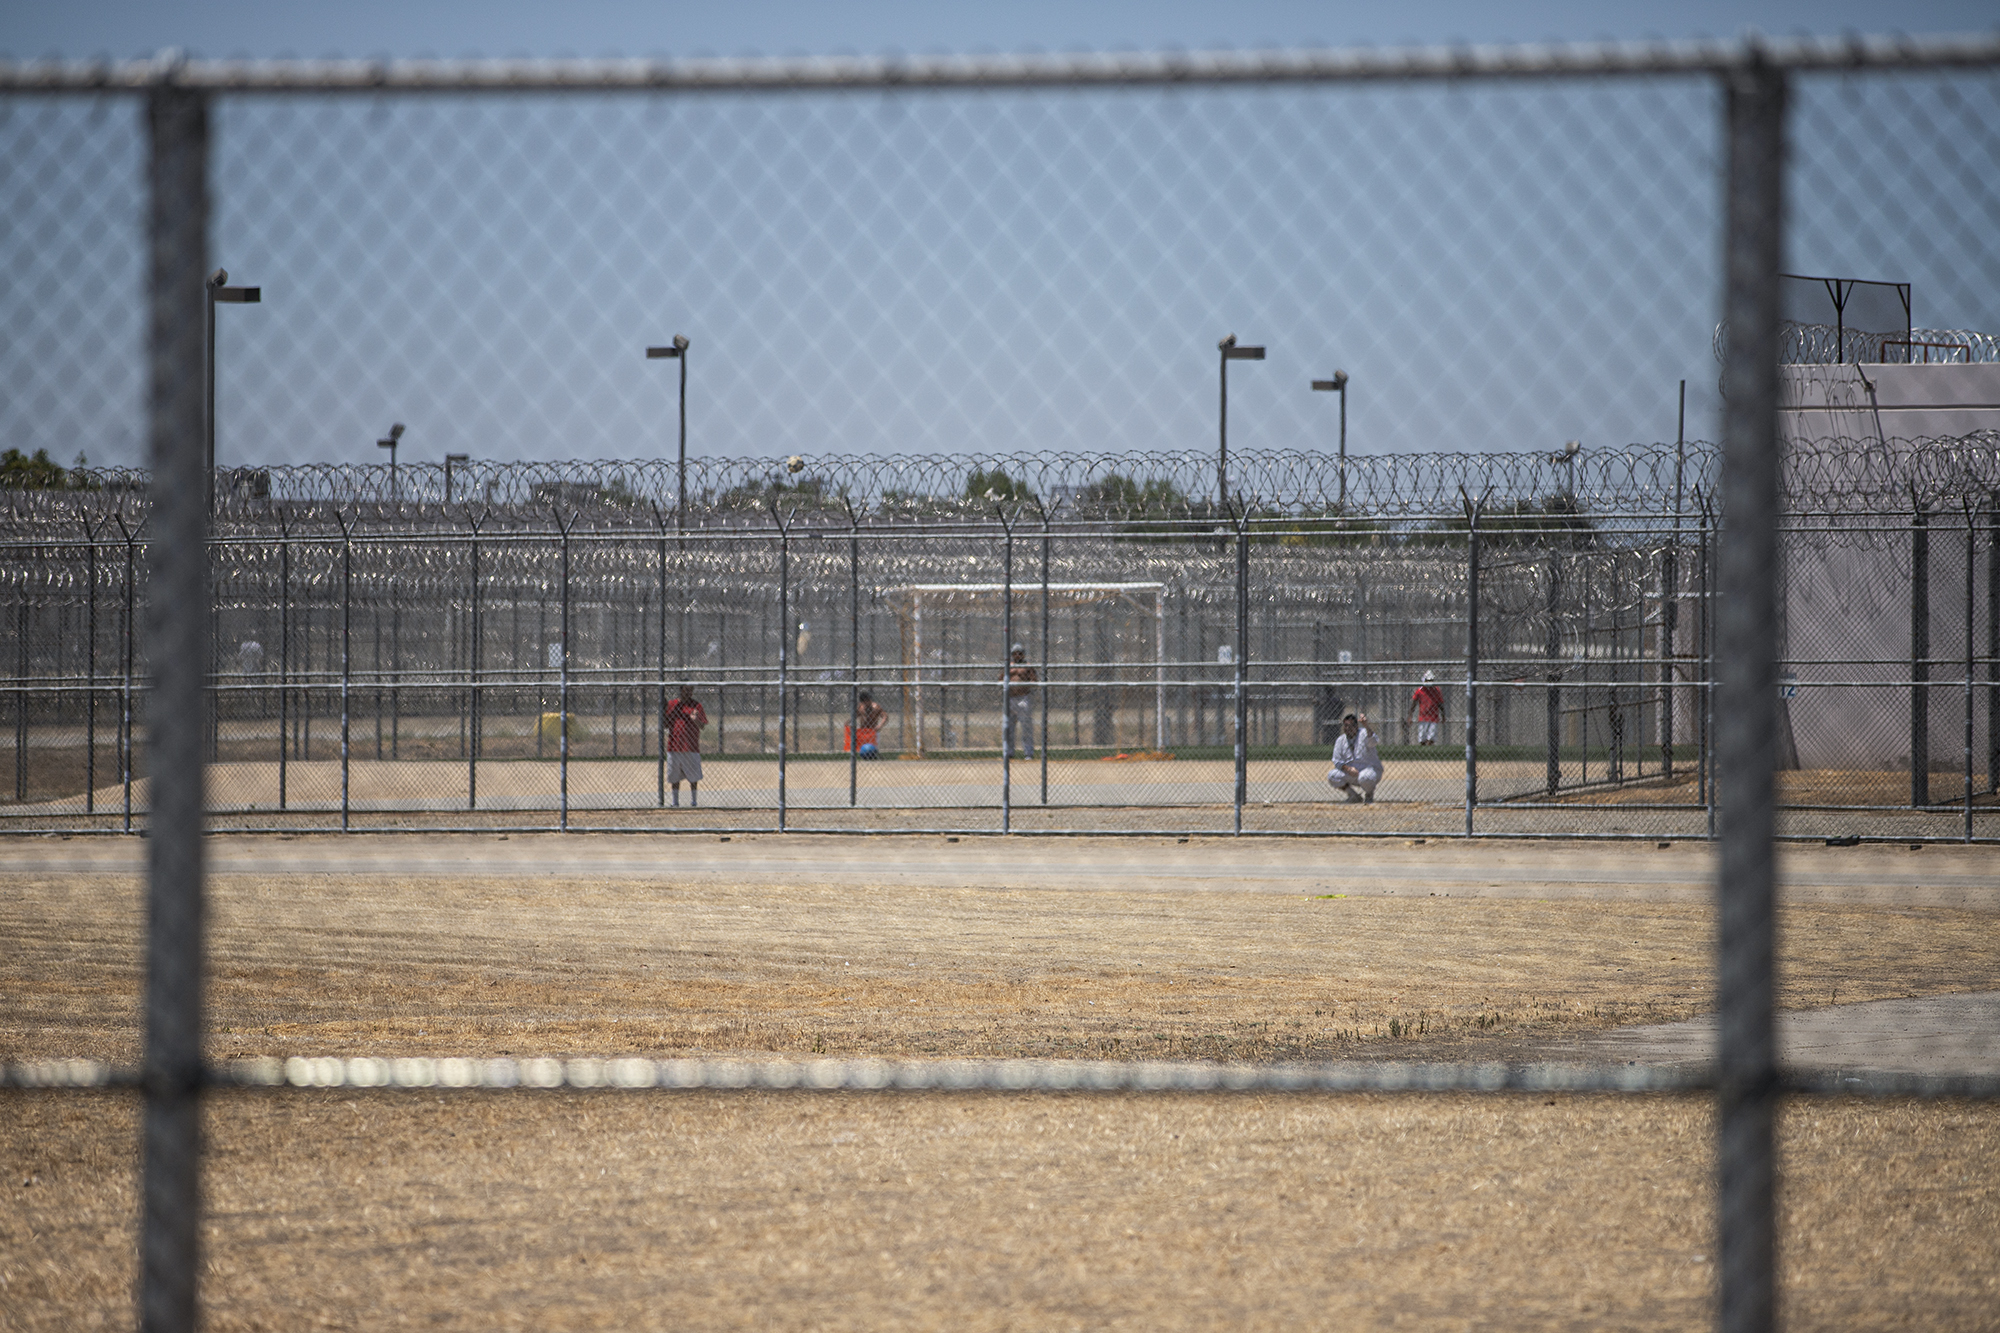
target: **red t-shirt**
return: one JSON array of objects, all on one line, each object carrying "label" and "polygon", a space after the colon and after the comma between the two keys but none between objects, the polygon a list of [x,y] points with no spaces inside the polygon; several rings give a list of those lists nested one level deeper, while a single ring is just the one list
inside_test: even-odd
[{"label": "red t-shirt", "polygon": [[1443,698],[1440,690],[1434,685],[1423,685],[1414,691],[1412,698],[1417,708],[1417,719],[1422,722],[1437,722],[1441,720],[1443,704]]},{"label": "red t-shirt", "polygon": [[698,753],[700,749],[700,735],[708,720],[704,707],[698,702],[676,698],[667,704],[666,715],[668,734],[667,751],[682,753]]}]

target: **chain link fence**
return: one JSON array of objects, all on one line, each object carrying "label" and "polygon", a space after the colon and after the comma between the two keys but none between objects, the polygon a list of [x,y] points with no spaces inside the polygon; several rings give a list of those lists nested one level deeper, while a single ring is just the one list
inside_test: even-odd
[{"label": "chain link fence", "polygon": [[[276,468],[221,473],[212,550],[210,812],[216,828],[1056,829],[1709,838],[1715,829],[1710,737],[1715,449],[1686,442],[1572,454],[1419,456],[1236,455],[1236,508],[1190,495],[1213,458],[1058,456],[693,462],[682,507],[679,469],[659,462]],[[1946,440],[1797,440],[1788,459],[1781,696],[1784,834],[1801,837],[1980,838],[1994,836],[1994,517],[2000,450],[1980,434]],[[129,831],[146,823],[144,611],[148,500],[144,473],[63,468],[9,493],[12,787],[0,815],[18,829]],[[668,815],[665,709],[687,683],[707,711],[705,815]],[[1323,780],[1345,712],[1368,716],[1386,767],[1376,812],[1343,811]],[[999,758],[1010,696],[1031,714],[1006,765]],[[1235,697],[1244,693],[1242,806],[1237,800]],[[852,740],[863,691],[884,715]],[[1471,585],[1472,506],[1479,510],[1479,589]],[[1487,725],[1468,739],[1468,687]],[[1007,679],[1015,643],[1033,682]]]},{"label": "chain link fence", "polygon": [[[14,1086],[140,1085],[147,1097],[141,1307],[146,1328],[192,1326],[199,1260],[199,1104],[206,1085],[1055,1088],[1713,1089],[1719,1116],[1719,1324],[1768,1329],[1775,1318],[1773,1117],[1780,1092],[1991,1096],[1980,1080],[1821,1085],[1780,1078],[1773,1035],[1773,837],[1992,837],[1995,667],[1994,331],[2000,330],[2000,46],[1985,40],[1398,53],[694,63],[9,65],[0,70],[0,344],[7,364],[4,559],[12,829],[146,830],[150,868],[145,1067],[8,1066]],[[1007,1068],[484,1067],[209,1070],[201,1053],[203,827],[680,827],[1454,832],[1718,838],[1719,1038],[1714,1066],[1688,1081],[1439,1069],[1407,1078]],[[1365,710],[1381,747],[1382,799],[1359,812],[1324,790],[1330,727]],[[687,684],[709,714],[702,802],[672,813],[664,702]]]}]

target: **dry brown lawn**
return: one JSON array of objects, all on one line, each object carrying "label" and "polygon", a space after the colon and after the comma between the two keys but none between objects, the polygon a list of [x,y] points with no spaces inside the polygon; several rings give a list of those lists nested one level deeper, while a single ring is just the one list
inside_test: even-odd
[{"label": "dry brown lawn", "polygon": [[[328,1093],[225,1095],[210,1104],[208,1317],[213,1329],[376,1328],[1699,1328],[1711,1317],[1710,1130],[1701,1099]],[[945,847],[904,841],[895,854],[929,884],[770,872],[663,873],[598,877],[305,871],[219,875],[213,883],[211,1025],[216,1056],[362,1053],[1000,1055],[1208,1058],[1523,1058],[1579,1032],[1702,1012],[1710,995],[1708,907],[1666,886],[1591,896],[1476,895],[1328,896],[1131,878],[1024,889],[944,866]],[[1789,1107],[1784,1122],[1787,1327],[1990,1329],[2000,1301],[2000,1106],[1819,1102]],[[0,1329],[129,1325],[136,1154],[129,1097],[0,1094]],[[131,877],[43,869],[0,877],[0,1054],[135,1058],[142,898]],[[2000,988],[2000,930],[1983,889],[1972,907],[1789,895],[1782,939],[1786,1005]],[[1626,854],[1500,849],[1465,853],[1514,871],[1535,858]],[[1985,863],[1925,856],[1942,875]],[[1840,865],[1898,867],[1885,853]]]},{"label": "dry brown lawn", "polygon": [[[1645,1098],[1190,1098],[340,1094],[226,1099],[210,1115],[207,1327],[218,1330],[409,1328],[492,1329],[1701,1329],[1712,1317],[1708,1115],[1699,1101]],[[1990,1329],[2000,1294],[2000,1108],[1848,1103],[1794,1106],[1784,1118],[1783,1271],[1788,1329]],[[25,1331],[129,1326],[133,1212],[132,1105],[123,1098],[13,1098],[0,1131],[0,1324]]]},{"label": "dry brown lawn", "polygon": [[[511,878],[322,876],[218,876],[213,884],[211,1046],[215,1058],[305,1054],[784,1054],[1243,1059],[1508,1057],[1545,1038],[1701,1013],[1711,997],[1709,909],[1685,902],[1244,894],[1118,889],[1076,893],[986,888]],[[0,1047],[19,1057],[87,1056],[130,1063],[139,1053],[142,899],[129,880],[34,877],[12,880],[0,909]],[[1785,915],[1782,1001],[1789,1007],[2000,987],[2000,931],[1991,912],[1942,907],[1792,905]]]}]

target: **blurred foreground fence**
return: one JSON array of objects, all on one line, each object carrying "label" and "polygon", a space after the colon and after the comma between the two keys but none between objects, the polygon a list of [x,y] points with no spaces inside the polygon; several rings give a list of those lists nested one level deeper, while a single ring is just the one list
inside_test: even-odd
[{"label": "blurred foreground fence", "polygon": [[[146,828],[149,863],[146,1066],[145,1168],[139,1305],[146,1329],[193,1327],[200,1263],[200,1099],[208,1086],[428,1086],[458,1078],[365,1056],[301,1072],[210,1070],[202,1050],[204,827],[666,825],[660,697],[686,680],[715,729],[700,817],[723,825],[1667,834],[1717,837],[1718,1046],[1712,1070],[1687,1080],[1447,1068],[1370,1077],[1142,1071],[620,1066],[629,1086],[1578,1090],[1714,1089],[1718,1132],[1718,1325],[1733,1332],[1775,1326],[1777,1099],[1851,1090],[1780,1076],[1774,1036],[1774,836],[1988,837],[1993,782],[1995,329],[2000,329],[2000,42],[1989,38],[1549,49],[738,62],[0,65],[0,340],[13,776],[7,828]],[[1325,803],[1326,726],[1350,706],[1369,710],[1387,748],[1384,799],[1362,811]],[[648,360],[677,359],[679,440],[672,466],[491,463],[657,450],[667,382]],[[464,1068],[465,1086],[599,1085],[595,1064]],[[1427,670],[1446,698],[1439,745],[1409,744],[1400,719]],[[1722,446],[1655,447],[1680,385]],[[1037,757],[1002,762],[1003,688],[1025,696]],[[841,744],[862,688],[888,709],[868,765]],[[98,1086],[107,1076],[86,1063],[6,1070],[13,1086]],[[1859,1090],[1983,1097],[1991,1083],[1950,1079]],[[421,439],[444,463],[398,466]]]}]

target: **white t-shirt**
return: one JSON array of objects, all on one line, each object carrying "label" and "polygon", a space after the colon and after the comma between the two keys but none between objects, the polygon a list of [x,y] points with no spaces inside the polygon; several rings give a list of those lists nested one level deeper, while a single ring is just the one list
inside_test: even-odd
[{"label": "white t-shirt", "polygon": [[1351,764],[1360,769],[1374,769],[1379,772],[1381,768],[1376,739],[1371,729],[1362,726],[1352,740],[1343,732],[1335,741],[1331,762],[1335,769]]}]

